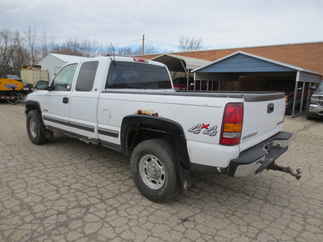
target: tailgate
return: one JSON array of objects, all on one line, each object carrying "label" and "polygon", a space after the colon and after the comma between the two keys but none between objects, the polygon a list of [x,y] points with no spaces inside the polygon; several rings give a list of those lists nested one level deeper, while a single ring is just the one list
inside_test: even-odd
[{"label": "tailgate", "polygon": [[263,94],[258,96],[246,97],[244,104],[244,114],[243,129],[241,139],[240,150],[242,151],[247,149],[257,144],[279,132],[282,128],[282,124],[284,120],[285,112],[285,98],[283,93],[279,94],[272,95],[268,95]]}]

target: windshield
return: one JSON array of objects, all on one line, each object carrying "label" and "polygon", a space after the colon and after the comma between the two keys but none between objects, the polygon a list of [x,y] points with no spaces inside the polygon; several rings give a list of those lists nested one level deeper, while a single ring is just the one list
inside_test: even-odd
[{"label": "windshield", "polygon": [[117,62],[111,62],[110,73],[107,81],[106,88],[124,88],[147,89],[168,89],[172,88],[170,78],[166,68],[162,66],[155,65],[143,63],[129,62],[124,62],[121,61]]}]

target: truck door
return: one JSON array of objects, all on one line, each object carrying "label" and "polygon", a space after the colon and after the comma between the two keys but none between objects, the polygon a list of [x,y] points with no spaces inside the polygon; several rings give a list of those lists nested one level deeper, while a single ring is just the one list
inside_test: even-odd
[{"label": "truck door", "polygon": [[80,65],[80,69],[76,79],[75,85],[73,85],[73,90],[70,95],[69,118],[71,125],[70,130],[83,136],[90,138],[96,138],[96,134],[95,131],[97,119],[96,117],[97,113],[98,91],[94,84],[99,63],[98,61],[88,61],[84,62]]},{"label": "truck door", "polygon": [[75,72],[78,64],[69,64],[61,69],[54,79],[52,83],[51,82],[51,87],[47,97],[46,103],[47,103],[46,107],[43,111],[43,119],[46,125],[47,125],[62,129],[69,129],[68,122],[68,112],[69,100],[72,84],[75,77]]}]

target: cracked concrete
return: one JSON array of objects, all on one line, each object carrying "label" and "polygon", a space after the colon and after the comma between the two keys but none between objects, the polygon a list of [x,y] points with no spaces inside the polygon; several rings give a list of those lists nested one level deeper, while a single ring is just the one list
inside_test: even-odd
[{"label": "cracked concrete", "polygon": [[285,129],[296,133],[291,143],[290,150],[279,159],[279,163],[303,168],[303,178],[297,182],[293,177],[275,172],[265,172],[254,177],[234,178],[216,175],[210,173],[194,174],[192,189],[179,197],[177,201],[167,204],[156,204],[147,200],[139,194],[131,179],[127,160],[119,154],[101,147],[88,145],[73,139],[61,137],[49,144],[42,146],[34,146],[28,139],[25,128],[24,106],[0,105],[0,241],[143,241],[273,241],[323,241],[323,122],[305,120],[304,118],[286,119]]}]

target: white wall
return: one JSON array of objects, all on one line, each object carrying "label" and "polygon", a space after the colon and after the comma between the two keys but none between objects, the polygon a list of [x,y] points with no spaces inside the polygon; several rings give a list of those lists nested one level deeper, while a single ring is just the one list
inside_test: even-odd
[{"label": "white wall", "polygon": [[42,59],[39,63],[39,65],[41,65],[42,70],[47,70],[49,75],[49,80],[50,82],[53,78],[55,73],[59,70],[61,66],[65,64],[65,62],[57,58],[56,57],[49,54],[49,55]]},{"label": "white wall", "polygon": [[48,81],[48,73],[46,70],[36,69],[35,68],[31,69],[27,69],[23,68],[22,70],[21,68],[21,79],[26,82],[35,85],[39,80],[43,80]]}]

